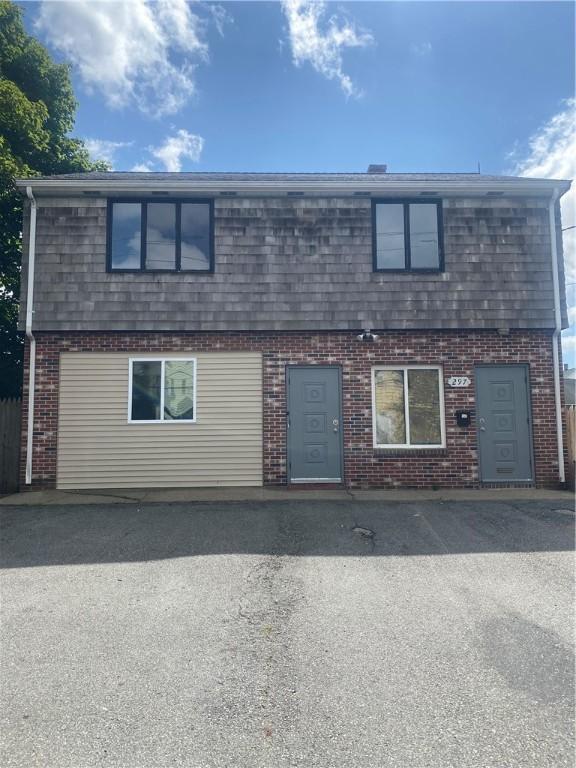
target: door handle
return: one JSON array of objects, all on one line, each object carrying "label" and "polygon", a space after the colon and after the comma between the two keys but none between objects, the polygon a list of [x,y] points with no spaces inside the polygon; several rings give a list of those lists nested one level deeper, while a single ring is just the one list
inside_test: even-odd
[{"label": "door handle", "polygon": [[479,425],[480,425],[479,429],[484,432],[486,431],[485,420],[485,418],[481,417],[479,420]]},{"label": "door handle", "polygon": [[336,434],[339,430],[339,420],[334,418],[332,423],[333,425],[333,430]]}]

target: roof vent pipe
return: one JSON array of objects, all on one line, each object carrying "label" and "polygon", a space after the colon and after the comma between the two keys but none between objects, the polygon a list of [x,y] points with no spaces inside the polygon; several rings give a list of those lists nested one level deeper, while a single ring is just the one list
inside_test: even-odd
[{"label": "roof vent pipe", "polygon": [[383,174],[387,173],[387,164],[369,164],[367,171],[368,174]]}]

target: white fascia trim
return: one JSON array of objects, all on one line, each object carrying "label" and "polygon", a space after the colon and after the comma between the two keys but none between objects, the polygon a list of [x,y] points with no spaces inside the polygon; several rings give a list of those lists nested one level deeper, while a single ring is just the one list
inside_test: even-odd
[{"label": "white fascia trim", "polygon": [[562,194],[569,189],[571,183],[528,178],[506,183],[480,180],[474,182],[454,180],[428,181],[388,180],[377,182],[367,179],[349,182],[317,181],[220,181],[169,180],[152,178],[148,180],[73,180],[51,179],[33,181],[29,180],[17,180],[17,186],[21,189],[32,184],[36,194],[99,192],[103,195],[143,194],[155,190],[184,194],[205,195],[216,195],[220,192],[236,192],[240,194],[263,195],[284,195],[288,192],[295,191],[311,195],[317,194],[338,196],[343,195],[352,195],[356,192],[366,192],[375,197],[379,195],[409,196],[425,192],[434,192],[438,195],[484,195],[488,192],[525,195],[550,195],[552,189],[562,189]]}]

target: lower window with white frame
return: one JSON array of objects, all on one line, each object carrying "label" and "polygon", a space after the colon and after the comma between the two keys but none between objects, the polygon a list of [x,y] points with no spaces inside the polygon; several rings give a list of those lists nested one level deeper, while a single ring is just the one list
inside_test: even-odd
[{"label": "lower window with white frame", "polygon": [[372,369],[373,426],[374,448],[444,448],[445,441],[442,372],[439,366],[379,366]]},{"label": "lower window with white frame", "polygon": [[129,390],[128,421],[133,422],[147,423],[154,422],[196,422],[196,358],[143,358],[129,360]]}]

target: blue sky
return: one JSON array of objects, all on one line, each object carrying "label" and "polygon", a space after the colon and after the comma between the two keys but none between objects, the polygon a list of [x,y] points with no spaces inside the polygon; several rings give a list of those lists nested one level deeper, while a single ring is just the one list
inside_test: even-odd
[{"label": "blue sky", "polygon": [[[104,3],[80,0],[73,2],[23,3],[26,25],[59,59],[72,62],[74,87],[79,103],[75,134],[87,140],[94,156],[107,157],[117,170],[364,171],[370,162],[386,162],[391,171],[475,171],[479,161],[483,172],[573,176],[576,157],[573,121],[574,71],[574,4],[567,2],[385,2],[312,3],[307,0],[205,4],[175,0]],[[573,239],[568,242],[569,282],[576,282]],[[574,330],[564,348],[571,364],[575,364],[576,336]],[[565,205],[565,226],[574,223],[572,209]],[[576,305],[576,286],[570,286],[569,304]]]}]

